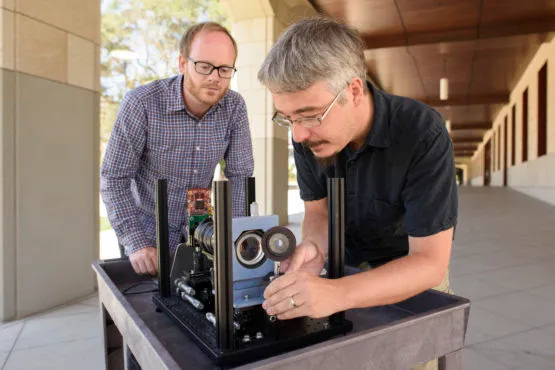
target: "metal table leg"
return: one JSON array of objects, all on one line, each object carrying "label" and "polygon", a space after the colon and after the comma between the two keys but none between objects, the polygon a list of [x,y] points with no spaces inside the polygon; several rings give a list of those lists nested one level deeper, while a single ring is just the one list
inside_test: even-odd
[{"label": "metal table leg", "polygon": [[100,314],[103,332],[104,346],[105,366],[107,370],[119,370],[124,369],[123,347],[122,349],[123,337],[117,328],[108,312],[102,302],[100,305]]},{"label": "metal table leg", "polygon": [[438,365],[438,370],[462,370],[462,350],[457,350],[459,351],[452,352],[446,355],[439,358]]},{"label": "metal table leg", "polygon": [[123,350],[124,356],[124,369],[127,370],[141,370],[141,366],[138,363],[132,352],[127,344],[124,342]]}]

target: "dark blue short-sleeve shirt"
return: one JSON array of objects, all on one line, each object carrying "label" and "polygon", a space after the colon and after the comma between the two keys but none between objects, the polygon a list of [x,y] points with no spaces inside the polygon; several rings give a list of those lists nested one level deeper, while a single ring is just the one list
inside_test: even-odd
[{"label": "dark blue short-sleeve shirt", "polygon": [[305,201],[317,200],[327,197],[327,178],[337,176],[345,178],[345,221],[346,263],[356,266],[365,261],[376,266],[408,254],[408,236],[418,237],[429,236],[456,226],[458,205],[453,146],[442,119],[438,112],[423,103],[407,98],[387,94],[368,83],[374,103],[374,115],[371,130],[364,145],[357,152],[348,146],[339,153],[335,165],[325,168],[318,164],[310,150],[294,142],[294,154],[301,197]]}]

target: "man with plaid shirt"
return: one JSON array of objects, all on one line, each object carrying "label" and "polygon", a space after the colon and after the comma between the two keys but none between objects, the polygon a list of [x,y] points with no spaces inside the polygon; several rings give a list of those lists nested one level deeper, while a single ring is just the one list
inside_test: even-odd
[{"label": "man with plaid shirt", "polygon": [[254,165],[250,133],[245,102],[239,94],[229,89],[230,81],[236,70],[234,66],[237,56],[237,47],[235,41],[226,29],[217,23],[209,22],[194,25],[183,36],[180,43],[179,67],[180,75],[168,79],[158,80],[129,92],[122,101],[101,168],[101,193],[108,212],[108,217],[136,272],[142,274],[157,274],[155,208],[155,184],[157,179],[168,179],[168,214],[171,252],[187,237],[187,189],[192,188],[210,188],[216,166],[223,157],[226,164],[224,173],[231,182],[233,217],[242,216],[244,196],[242,182],[245,177],[252,176]]}]

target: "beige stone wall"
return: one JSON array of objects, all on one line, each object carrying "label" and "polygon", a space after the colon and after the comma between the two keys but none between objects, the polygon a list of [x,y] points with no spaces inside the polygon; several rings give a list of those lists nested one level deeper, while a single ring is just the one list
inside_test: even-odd
[{"label": "beige stone wall", "polygon": [[239,71],[238,84],[239,91],[245,98],[249,115],[255,161],[256,193],[262,214],[279,214],[281,224],[287,223],[287,150],[283,151],[283,147],[287,148],[287,130],[278,127],[272,123],[273,105],[269,91],[259,83],[257,76],[258,70],[274,41],[275,35],[280,33],[283,27],[278,20],[272,17],[247,19],[233,23],[233,35],[238,38],[240,53],[237,63]]},{"label": "beige stone wall", "polygon": [[[504,142],[504,136],[507,135],[507,143],[508,185],[515,188],[537,188],[539,193],[546,194],[546,188],[551,188],[555,193],[555,185],[549,174],[554,172],[548,164],[555,151],[555,37],[549,42],[542,44],[511,93],[509,104],[503,107],[495,119],[492,128],[485,136],[471,162],[472,179],[483,176],[484,147],[495,131],[501,126],[500,144],[501,148],[501,169],[493,171],[493,161],[496,157],[492,156],[492,186],[502,186],[503,161],[505,153]],[[547,159],[537,158],[538,106],[538,72],[547,61],[548,68],[547,97]],[[522,157],[522,94],[528,88],[528,143],[527,162],[523,164]],[[512,132],[512,108],[514,104],[516,108],[516,132]],[[512,153],[511,140],[515,134],[515,167],[511,163]],[[507,133],[504,132],[504,122],[506,115],[508,119]],[[528,194],[535,191],[527,190]]]},{"label": "beige stone wall", "polygon": [[304,16],[314,15],[315,11],[307,1],[303,0],[223,0],[222,2],[232,20],[232,33],[238,43],[239,55],[236,63],[238,70],[237,77],[238,89],[246,101],[249,116],[255,162],[256,196],[261,214],[277,214],[282,225],[287,223],[288,187],[288,131],[272,123],[271,118],[274,112],[272,99],[270,92],[257,81],[257,73],[265,57],[276,40],[287,25]]},{"label": "beige stone wall", "polygon": [[0,270],[0,321],[21,317],[41,311],[91,293],[95,287],[94,276],[89,264],[98,257],[99,223],[98,219],[99,135],[100,52],[100,0],[0,0]]},{"label": "beige stone wall", "polygon": [[483,176],[478,176],[474,178],[473,178],[470,183],[473,186],[483,186],[484,184],[484,180]]},{"label": "beige stone wall", "polygon": [[15,26],[15,15],[13,11],[0,7],[0,68],[11,69],[13,70],[15,65],[15,44],[14,40]]},{"label": "beige stone wall", "polygon": [[12,90],[15,85],[15,76],[13,72],[0,70],[0,322],[5,318],[15,316],[15,310],[16,291],[15,287],[16,271],[15,229],[15,184],[13,180],[15,176],[15,159],[13,154],[15,143],[14,110],[9,108],[15,106],[15,97]]},{"label": "beige stone wall", "polygon": [[36,0],[1,0],[0,5],[0,68],[12,70],[62,83],[100,92],[99,76],[100,18],[99,0],[50,0],[46,1]]},{"label": "beige stone wall", "polygon": [[477,177],[483,177],[484,173],[484,152],[482,148],[477,154],[475,154],[471,161],[470,169],[471,175],[471,179],[473,179]]}]

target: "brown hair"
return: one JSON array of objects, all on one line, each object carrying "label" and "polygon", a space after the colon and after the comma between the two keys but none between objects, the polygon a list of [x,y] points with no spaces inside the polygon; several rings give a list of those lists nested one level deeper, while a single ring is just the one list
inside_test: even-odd
[{"label": "brown hair", "polygon": [[192,43],[196,35],[202,32],[222,32],[226,34],[230,39],[233,45],[235,52],[235,60],[236,60],[238,52],[237,46],[236,42],[227,29],[223,26],[215,22],[205,22],[196,24],[189,28],[183,35],[180,41],[179,45],[179,49],[180,53],[183,57],[187,57],[189,55]]}]

